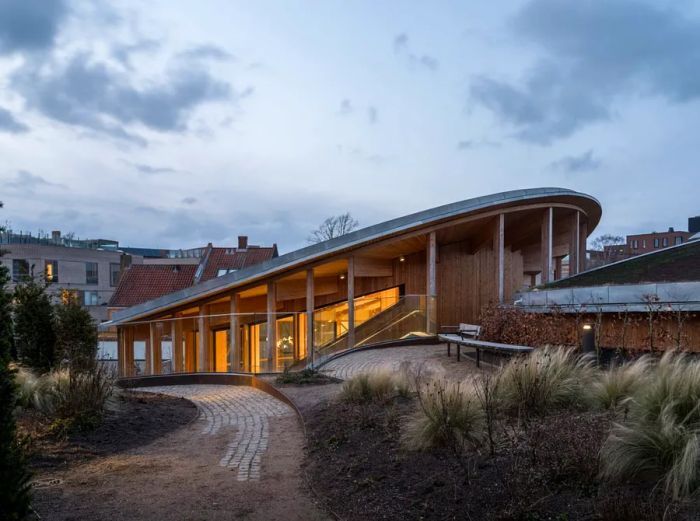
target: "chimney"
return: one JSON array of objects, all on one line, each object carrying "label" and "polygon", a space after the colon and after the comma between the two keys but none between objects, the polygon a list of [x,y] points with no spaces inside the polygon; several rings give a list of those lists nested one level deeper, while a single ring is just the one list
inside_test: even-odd
[{"label": "chimney", "polygon": [[674,228],[673,227],[669,227],[669,228],[668,232],[671,233],[675,232],[674,231]]},{"label": "chimney", "polygon": [[248,237],[246,236],[238,236],[238,249],[241,250],[246,250],[248,246]]},{"label": "chimney", "polygon": [[689,217],[688,220],[688,231],[691,233],[695,233],[700,232],[700,216],[697,216],[693,217]]}]

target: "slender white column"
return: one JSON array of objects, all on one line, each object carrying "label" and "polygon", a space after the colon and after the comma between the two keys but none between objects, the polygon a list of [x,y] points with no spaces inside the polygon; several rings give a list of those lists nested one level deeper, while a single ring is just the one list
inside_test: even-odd
[{"label": "slender white column", "polygon": [[354,305],[355,293],[355,281],[354,258],[349,256],[348,262],[347,285],[348,313],[348,335],[347,333],[348,342],[347,347],[350,348],[355,347],[355,309]]},{"label": "slender white column", "polygon": [[272,366],[268,369],[275,372],[277,368],[276,329],[276,287],[275,282],[269,282],[267,288],[267,340],[268,360],[271,360]]},{"label": "slender white column", "polygon": [[314,364],[314,357],[315,353],[314,346],[314,337],[313,333],[314,325],[313,314],[315,306],[314,291],[314,276],[313,269],[307,269],[306,274],[306,346],[307,356],[311,363],[312,368]]},{"label": "slender white column", "polygon": [[239,322],[238,318],[239,306],[239,295],[235,293],[231,295],[229,323],[229,359],[230,369],[233,373],[239,370],[238,350],[239,336]]},{"label": "slender white column", "polygon": [[505,258],[504,235],[504,228],[505,214],[499,214],[496,225],[494,241],[494,246],[496,255],[497,273],[497,291],[498,301],[501,305],[505,299]]},{"label": "slender white column", "polygon": [[435,232],[430,232],[427,237],[426,256],[426,273],[427,277],[426,284],[426,332],[435,332],[437,315],[436,311],[437,307],[437,286],[436,275],[437,249],[436,236]]}]

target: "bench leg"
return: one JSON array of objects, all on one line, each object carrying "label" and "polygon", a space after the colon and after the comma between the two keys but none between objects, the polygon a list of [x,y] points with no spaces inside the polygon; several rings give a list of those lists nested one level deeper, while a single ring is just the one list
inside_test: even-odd
[{"label": "bench leg", "polygon": [[476,351],[476,366],[479,367],[480,367],[480,350],[477,346]]},{"label": "bench leg", "polygon": [[460,344],[456,344],[457,360],[458,361],[462,360],[461,359],[460,357],[461,353],[461,346]]},{"label": "bench leg", "polygon": [[447,356],[450,357],[451,355],[451,345],[449,341],[447,344]]}]

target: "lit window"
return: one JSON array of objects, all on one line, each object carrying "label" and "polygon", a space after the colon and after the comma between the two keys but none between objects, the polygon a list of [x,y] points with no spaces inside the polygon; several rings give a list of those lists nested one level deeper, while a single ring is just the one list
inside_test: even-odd
[{"label": "lit window", "polygon": [[85,291],[83,292],[84,300],[84,305],[87,306],[94,306],[98,305],[98,292],[96,291]]},{"label": "lit window", "polygon": [[47,282],[59,282],[58,275],[58,262],[55,260],[45,260],[45,276]]},{"label": "lit window", "polygon": [[95,262],[86,262],[86,284],[98,284],[98,264]]},{"label": "lit window", "polygon": [[23,259],[13,259],[12,272],[12,276],[13,282],[20,282],[27,279],[29,276],[29,264],[27,260]]}]

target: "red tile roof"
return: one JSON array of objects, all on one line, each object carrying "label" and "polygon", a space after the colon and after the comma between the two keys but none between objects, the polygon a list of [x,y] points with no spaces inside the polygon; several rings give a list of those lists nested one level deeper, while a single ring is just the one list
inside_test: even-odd
[{"label": "red tile roof", "polygon": [[137,264],[131,266],[123,273],[118,286],[109,303],[109,307],[128,307],[157,298],[166,294],[192,286],[197,265],[151,265],[147,264],[141,265]]},{"label": "red tile roof", "polygon": [[203,273],[200,282],[216,278],[220,269],[238,270],[270,259],[277,256],[276,246],[268,247],[250,246],[243,251],[235,248],[225,248],[213,247],[209,253]]},{"label": "red tile roof", "polygon": [[[245,249],[212,247],[208,244],[207,251],[198,265],[173,265],[149,264],[133,265],[123,273],[118,286],[109,303],[109,307],[130,307],[191,286],[197,283],[216,278],[220,269],[235,270],[245,268],[277,256],[277,248],[275,244],[271,247],[249,246]],[[196,276],[201,267],[201,276]]]}]

